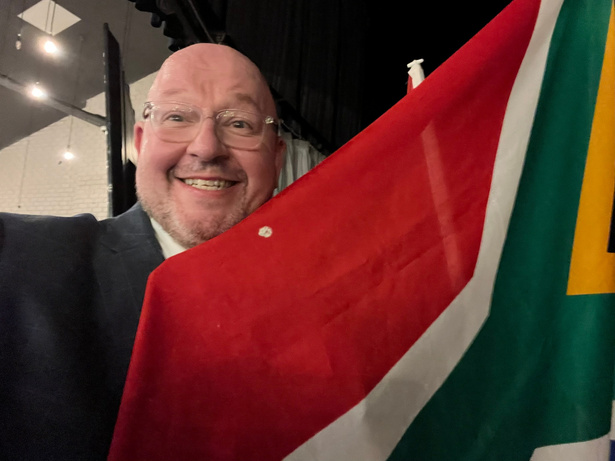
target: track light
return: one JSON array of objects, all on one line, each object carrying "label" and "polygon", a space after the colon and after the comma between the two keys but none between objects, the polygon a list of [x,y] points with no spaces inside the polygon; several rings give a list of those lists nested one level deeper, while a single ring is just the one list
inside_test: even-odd
[{"label": "track light", "polygon": [[37,82],[36,84],[31,86],[29,90],[29,92],[30,96],[34,98],[39,100],[44,99],[47,97],[47,93],[45,89],[41,87]]},{"label": "track light", "polygon": [[51,39],[47,39],[43,44],[43,48],[45,52],[52,55],[56,55],[59,51],[59,49],[56,43]]}]

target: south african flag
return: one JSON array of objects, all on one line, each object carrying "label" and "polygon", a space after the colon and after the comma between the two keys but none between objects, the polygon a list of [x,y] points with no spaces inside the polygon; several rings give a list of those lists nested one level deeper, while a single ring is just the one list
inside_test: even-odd
[{"label": "south african flag", "polygon": [[350,142],[234,228],[202,245],[170,259],[152,273],[110,455],[110,460],[430,460],[596,461],[609,459],[615,348],[615,255],[608,252],[615,174],[615,41],[611,0],[516,0],[420,85]]}]

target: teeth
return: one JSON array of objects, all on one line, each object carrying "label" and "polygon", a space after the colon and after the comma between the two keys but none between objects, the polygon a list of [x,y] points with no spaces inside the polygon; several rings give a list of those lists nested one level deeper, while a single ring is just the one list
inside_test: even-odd
[{"label": "teeth", "polygon": [[230,181],[220,180],[214,180],[192,179],[184,179],[185,184],[189,185],[196,188],[204,190],[219,190],[230,187],[234,184]]}]

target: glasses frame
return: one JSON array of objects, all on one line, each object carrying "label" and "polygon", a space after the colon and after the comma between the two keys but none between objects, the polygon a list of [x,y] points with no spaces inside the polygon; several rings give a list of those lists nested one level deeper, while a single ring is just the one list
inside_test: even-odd
[{"label": "glasses frame", "polygon": [[[163,140],[167,142],[178,143],[191,143],[197,136],[201,129],[202,123],[208,118],[212,118],[216,127],[214,131],[219,141],[224,145],[228,147],[247,150],[257,150],[262,144],[267,126],[271,126],[275,129],[278,136],[280,135],[281,124],[281,120],[275,118],[269,115],[264,116],[263,121],[263,129],[260,136],[255,136],[258,140],[253,147],[246,147],[233,145],[223,141],[217,131],[218,127],[216,122],[221,114],[231,111],[237,111],[261,117],[263,117],[261,114],[242,109],[226,108],[219,110],[209,116],[205,116],[203,108],[188,103],[176,101],[145,101],[142,116],[145,121],[149,120],[154,129],[154,133]],[[196,111],[200,115],[200,120],[198,128],[195,132],[194,137],[186,141],[178,141],[166,140],[159,136],[158,128],[150,115],[151,111],[157,106],[164,104],[175,104],[187,107]]]}]

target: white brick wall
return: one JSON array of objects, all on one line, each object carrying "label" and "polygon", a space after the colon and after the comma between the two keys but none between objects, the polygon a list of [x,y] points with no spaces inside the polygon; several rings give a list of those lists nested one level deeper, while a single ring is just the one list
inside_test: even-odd
[{"label": "white brick wall", "polygon": [[[77,157],[69,161],[62,158],[68,142],[71,121],[69,116],[50,125],[26,138],[0,150],[0,211],[34,214],[46,214],[62,216],[69,216],[85,212],[90,213],[102,220],[108,216],[107,140],[100,128],[76,118],[72,121],[71,150]],[[140,117],[141,108],[155,74],[152,74],[131,85],[131,97],[138,121]],[[85,110],[105,115],[105,103],[104,94],[100,94],[88,101]]]},{"label": "white brick wall", "polygon": [[[71,150],[77,157],[71,160],[61,158],[67,146],[71,121],[69,116],[5,148],[0,151],[0,211],[30,214],[43,214],[61,216],[70,216],[80,213],[90,213],[100,220],[108,217],[107,139],[105,134],[100,128],[75,118],[72,123]],[[288,185],[321,161],[324,157],[304,141],[291,140],[289,135],[286,139],[291,146],[287,153],[286,164],[279,181],[279,190]],[[141,120],[142,108],[156,72],[130,85],[131,100],[135,113],[135,120]],[[105,99],[103,93],[88,100],[85,111],[105,115]]]}]

